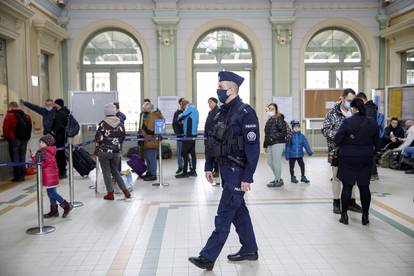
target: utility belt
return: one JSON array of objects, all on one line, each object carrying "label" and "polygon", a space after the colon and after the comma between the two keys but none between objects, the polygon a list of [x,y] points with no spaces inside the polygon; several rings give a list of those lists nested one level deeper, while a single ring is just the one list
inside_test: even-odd
[{"label": "utility belt", "polygon": [[246,158],[244,157],[234,157],[229,155],[226,157],[221,157],[217,158],[217,163],[218,161],[219,165],[223,165],[233,167],[237,166],[243,168],[244,170],[246,163]]}]

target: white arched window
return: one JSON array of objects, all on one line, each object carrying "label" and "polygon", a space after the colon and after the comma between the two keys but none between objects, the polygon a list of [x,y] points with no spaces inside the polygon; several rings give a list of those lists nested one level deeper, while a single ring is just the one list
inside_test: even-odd
[{"label": "white arched window", "polygon": [[141,108],[143,69],[143,62],[141,49],[137,41],[130,35],[120,30],[104,30],[92,35],[84,45],[81,58],[81,86],[82,90],[91,91],[118,91],[120,107],[121,111],[125,113],[127,117],[125,124],[126,130],[136,130],[139,119],[139,115]]},{"label": "white arched window", "polygon": [[220,29],[211,31],[201,37],[195,45],[193,49],[193,68],[194,92],[193,96],[194,102],[197,106],[200,115],[199,126],[200,131],[204,128],[205,121],[209,110],[207,100],[211,97],[217,97],[216,91],[218,82],[218,72],[223,70],[235,72],[245,78],[242,86],[240,87],[239,94],[244,103],[252,104],[254,100],[253,93],[251,93],[254,81],[253,66],[253,55],[250,44],[240,35],[230,30],[224,29]]},{"label": "white arched window", "polygon": [[306,88],[351,88],[358,92],[363,90],[363,54],[357,40],[349,33],[339,29],[325,29],[314,35],[307,45],[305,52]]}]

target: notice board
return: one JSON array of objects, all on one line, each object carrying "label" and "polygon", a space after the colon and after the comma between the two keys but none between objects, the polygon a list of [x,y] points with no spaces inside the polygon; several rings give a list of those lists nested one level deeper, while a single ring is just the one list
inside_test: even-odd
[{"label": "notice board", "polygon": [[386,115],[387,119],[394,117],[398,118],[402,120],[414,119],[414,85],[401,85],[397,86],[386,86]]},{"label": "notice board", "polygon": [[303,113],[305,119],[323,119],[328,111],[329,112],[338,101],[342,93],[342,89],[305,89],[303,95]]}]

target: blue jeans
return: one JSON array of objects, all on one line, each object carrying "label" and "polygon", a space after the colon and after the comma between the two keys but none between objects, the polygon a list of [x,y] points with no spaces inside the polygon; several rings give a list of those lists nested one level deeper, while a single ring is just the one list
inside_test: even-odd
[{"label": "blue jeans", "polygon": [[51,205],[55,205],[57,201],[59,204],[63,202],[64,200],[57,192],[56,188],[47,188],[47,192],[50,202]]},{"label": "blue jeans", "polygon": [[403,150],[403,156],[405,157],[414,158],[414,147],[409,147]]},{"label": "blue jeans", "polygon": [[156,176],[157,172],[157,159],[156,155],[157,153],[157,149],[153,148],[148,148],[150,149],[144,149],[144,158],[147,164],[147,169],[148,167],[147,174],[147,175]]},{"label": "blue jeans", "polygon": [[177,141],[177,151],[176,149],[177,160],[178,168],[181,169],[182,169],[184,164],[184,160],[182,156],[182,141]]}]

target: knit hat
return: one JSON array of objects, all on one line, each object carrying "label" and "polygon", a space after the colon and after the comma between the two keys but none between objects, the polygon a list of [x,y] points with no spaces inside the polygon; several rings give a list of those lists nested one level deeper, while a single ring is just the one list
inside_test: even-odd
[{"label": "knit hat", "polygon": [[47,134],[43,136],[40,139],[40,141],[44,142],[47,146],[53,146],[55,144],[55,140],[53,136],[49,134]]},{"label": "knit hat", "polygon": [[56,104],[60,106],[60,107],[64,107],[64,100],[62,99],[57,99],[53,102]]},{"label": "knit hat", "polygon": [[292,120],[290,123],[292,128],[296,126],[300,126],[300,122],[296,120]]},{"label": "knit hat", "polygon": [[104,110],[104,115],[107,116],[115,116],[116,114],[116,108],[114,104],[110,103],[109,103],[105,105]]}]

